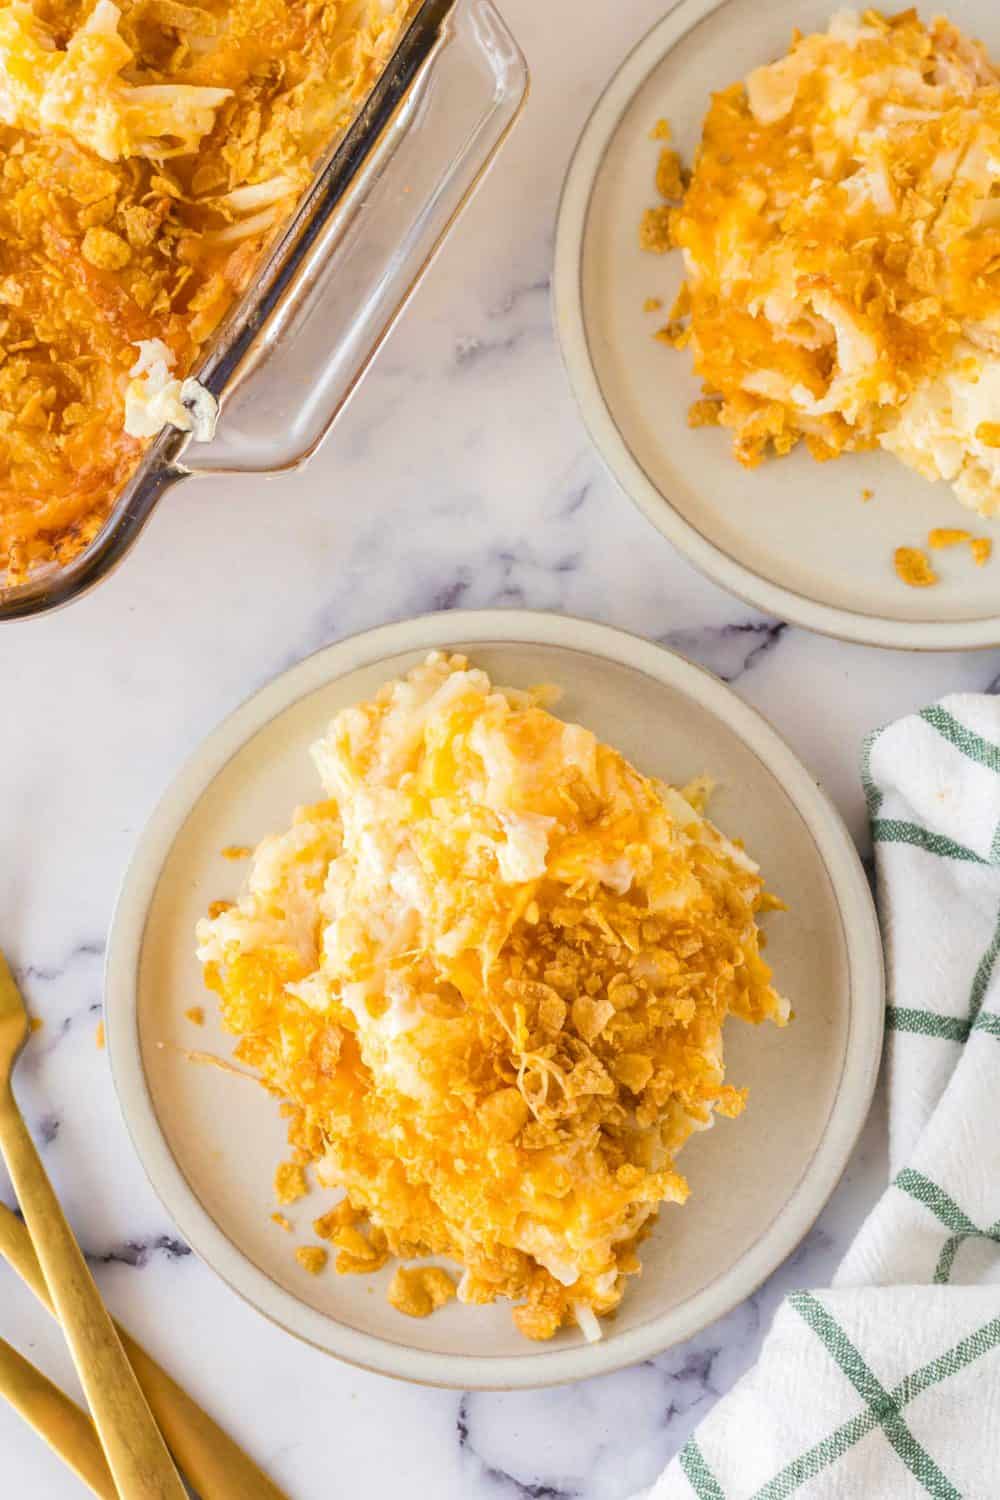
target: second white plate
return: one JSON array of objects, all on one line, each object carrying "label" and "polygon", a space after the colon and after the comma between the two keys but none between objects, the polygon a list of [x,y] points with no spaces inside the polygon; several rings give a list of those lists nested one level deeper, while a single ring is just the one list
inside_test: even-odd
[{"label": "second white plate", "polygon": [[[897,545],[922,546],[931,527],[957,526],[1000,539],[1000,529],[964,510],[945,484],[930,484],[887,455],[849,455],[823,466],[801,450],[747,472],[730,455],[728,434],[717,428],[689,429],[686,411],[701,392],[688,353],[672,350],[652,337],[663,316],[643,312],[646,297],[659,297],[668,308],[682,280],[680,255],[652,256],[639,247],[638,227],[644,209],[655,202],[654,175],[660,144],[649,137],[656,120],[667,118],[683,159],[691,161],[711,93],[786,52],[793,28],[826,29],[836,0],[681,0],[641,42],[610,83],[583,132],[564,187],[556,239],[554,297],[557,326],[569,377],[595,445],[621,485],[657,528],[712,579],[766,613],[842,638],[891,647],[954,649],[1000,645],[1000,557],[977,569],[964,547],[936,558],[941,582],[931,589],[911,590],[896,577],[891,560]],[[952,0],[949,17],[1000,55],[1000,11],[992,0]]]},{"label": "second white plate", "polygon": [[[879,1060],[883,1005],[880,943],[867,883],[846,830],[808,773],[771,729],[722,684],[670,652],[617,631],[565,617],[505,611],[434,616],[385,627],[328,648],[278,678],[223,723],[182,770],[146,828],[125,881],[109,941],[106,989],[107,1042],[122,1110],[152,1184],[193,1248],[254,1306],[296,1335],[348,1360],[391,1375],[466,1388],[534,1386],[598,1374],[652,1355],[719,1316],[752,1291],[800,1241],[838,1180],[867,1112]],[[246,870],[220,854],[287,826],[292,808],[320,792],[308,749],[337,711],[368,696],[434,648],[463,649],[499,683],[522,687],[550,680],[566,690],[558,710],[617,746],[644,771],[681,783],[704,771],[720,784],[710,812],[726,833],[742,836],[791,910],[768,918],[768,955],[798,1017],[787,1029],[729,1023],[726,1044],[730,1079],[751,1089],[746,1114],[693,1139],[680,1159],[693,1191],[684,1209],[667,1206],[642,1251],[643,1267],[601,1343],[588,1345],[571,1329],[548,1344],[530,1344],[515,1331],[508,1306],[444,1308],[424,1322],[403,1317],[384,1298],[390,1267],[373,1278],[307,1275],[291,1253],[333,1198],[317,1191],[285,1212],[296,1222],[294,1238],[271,1224],[273,1172],[288,1151],[276,1101],[251,1082],[190,1062],[185,1048],[229,1056],[233,1040],[222,1031],[194,956],[194,926],[214,899],[235,898]],[[185,1018],[195,1004],[207,1010],[202,1029]]]}]

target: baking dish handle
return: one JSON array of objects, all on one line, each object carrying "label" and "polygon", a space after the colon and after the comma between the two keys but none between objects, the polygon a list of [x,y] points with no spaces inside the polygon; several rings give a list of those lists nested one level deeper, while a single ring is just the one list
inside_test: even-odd
[{"label": "baking dish handle", "polygon": [[219,400],[220,412],[215,434],[208,442],[188,441],[171,462],[175,473],[274,473],[297,468],[312,455],[353,393],[454,220],[483,177],[527,96],[528,75],[524,57],[491,0],[459,0],[446,10],[432,44],[412,82],[330,212],[311,213],[307,202],[296,221],[300,243],[291,275],[277,278],[262,319],[224,361],[209,362],[200,378]]}]

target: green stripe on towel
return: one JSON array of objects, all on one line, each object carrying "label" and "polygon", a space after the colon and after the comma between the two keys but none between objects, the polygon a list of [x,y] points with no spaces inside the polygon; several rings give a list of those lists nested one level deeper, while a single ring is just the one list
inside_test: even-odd
[{"label": "green stripe on towel", "polygon": [[964,725],[946,710],[936,704],[921,711],[919,716],[968,758],[994,772],[1000,773],[1000,746],[982,737]]},{"label": "green stripe on towel", "polygon": [[818,1337],[863,1399],[901,1460],[935,1500],[962,1500],[961,1494],[942,1472],[926,1449],[919,1443],[906,1423],[895,1396],[884,1388],[839,1324],[821,1303],[811,1293],[796,1293],[789,1300]]},{"label": "green stripe on towel", "polygon": [[951,1017],[919,1009],[889,1006],[886,1010],[886,1030],[913,1033],[958,1042],[967,1041],[971,1028],[970,1023],[965,1017]]},{"label": "green stripe on towel", "polygon": [[699,1500],[725,1500],[724,1492],[711,1472],[695,1440],[691,1438],[679,1454],[680,1465]]},{"label": "green stripe on towel", "polygon": [[932,832],[913,822],[891,819],[874,819],[871,824],[873,841],[884,843],[902,843],[917,847],[940,857],[986,865],[991,862],[970,849],[943,835]]},{"label": "green stripe on towel", "polygon": [[[811,1293],[794,1293],[788,1300],[810,1326],[867,1403],[865,1408],[785,1467],[753,1495],[752,1500],[783,1500],[834,1462],[878,1426],[929,1494],[944,1500],[962,1500],[958,1492],[903,1422],[901,1410],[927,1389],[947,1379],[1000,1345],[1000,1315],[960,1341],[957,1345],[905,1377],[891,1392],[884,1389],[835,1319]],[[682,1465],[700,1500],[724,1500],[723,1494],[692,1439],[680,1456]],[[704,1483],[703,1473],[714,1489],[699,1489],[687,1465],[694,1457],[699,1483]]]}]

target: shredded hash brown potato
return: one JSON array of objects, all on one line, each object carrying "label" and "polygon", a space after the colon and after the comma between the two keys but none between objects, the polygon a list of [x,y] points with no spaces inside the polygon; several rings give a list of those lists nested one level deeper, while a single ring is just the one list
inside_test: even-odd
[{"label": "shredded hash brown potato", "polygon": [[988,517],[1000,508],[1000,171],[1000,75],[983,48],[942,17],[925,26],[912,8],[888,18],[872,10],[837,12],[826,33],[794,37],[789,54],[713,96],[689,180],[683,180],[674,152],[662,151],[656,181],[665,202],[646,212],[639,239],[650,250],[682,249],[687,282],[661,338],[677,347],[689,346],[717,422],[733,431],[735,456],[748,467],[804,441],[818,461],[881,445],[929,479],[946,479],[964,504]]},{"label": "shredded hash brown potato", "polygon": [[[337,1270],[370,1272],[387,1257],[447,1256],[464,1268],[457,1296],[467,1304],[512,1298],[515,1324],[531,1339],[548,1339],[566,1322],[592,1332],[621,1299],[626,1277],[639,1271],[636,1247],[663,1203],[683,1203],[689,1190],[674,1161],[689,1135],[743,1109],[744,1092],[726,1083],[721,1034],[727,1015],[785,1025],[790,1008],[772,987],[756,918],[781,903],[767,894],[757,866],[702,815],[703,785],[681,792],[643,775],[579,724],[564,723],[539,706],[545,695],[500,690],[462,657],[435,653],[407,676],[337,716],[313,752],[327,800],[299,809],[289,830],[259,844],[241,902],[198,927],[198,953],[242,1059],[284,1100],[295,1157],[314,1162],[320,1182],[347,1194],[313,1229],[340,1249]],[[422,1316],[445,1283],[406,1272],[394,1282],[395,1305]]]},{"label": "shredded hash brown potato", "polygon": [[108,0],[11,0],[0,8],[0,581],[17,582],[39,563],[68,560],[96,534],[120,488],[136,467],[146,444],[124,430],[125,398],[130,372],[150,349],[177,383],[192,369],[224,314],[247,286],[269,239],[287,218],[320,156],[350,119],[389,58],[410,0],[125,0],[121,7]]}]

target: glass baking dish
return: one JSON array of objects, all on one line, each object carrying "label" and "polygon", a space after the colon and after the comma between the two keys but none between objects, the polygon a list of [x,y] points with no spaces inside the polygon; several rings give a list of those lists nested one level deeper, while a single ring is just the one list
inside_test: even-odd
[{"label": "glass baking dish", "polygon": [[67,604],[105,577],[129,551],[161,497],[181,478],[222,473],[276,473],[298,469],[312,456],[351,396],[460,211],[481,180],[523,105],[529,84],[525,59],[491,0],[423,0],[405,29],[394,54],[349,129],[332,148],[291,221],[264,261],[249,289],[225,320],[195,376],[220,404],[214,438],[202,443],[170,426],[157,435],[93,541],[66,565],[45,565],[18,586],[0,586],[0,619],[22,618]]}]

